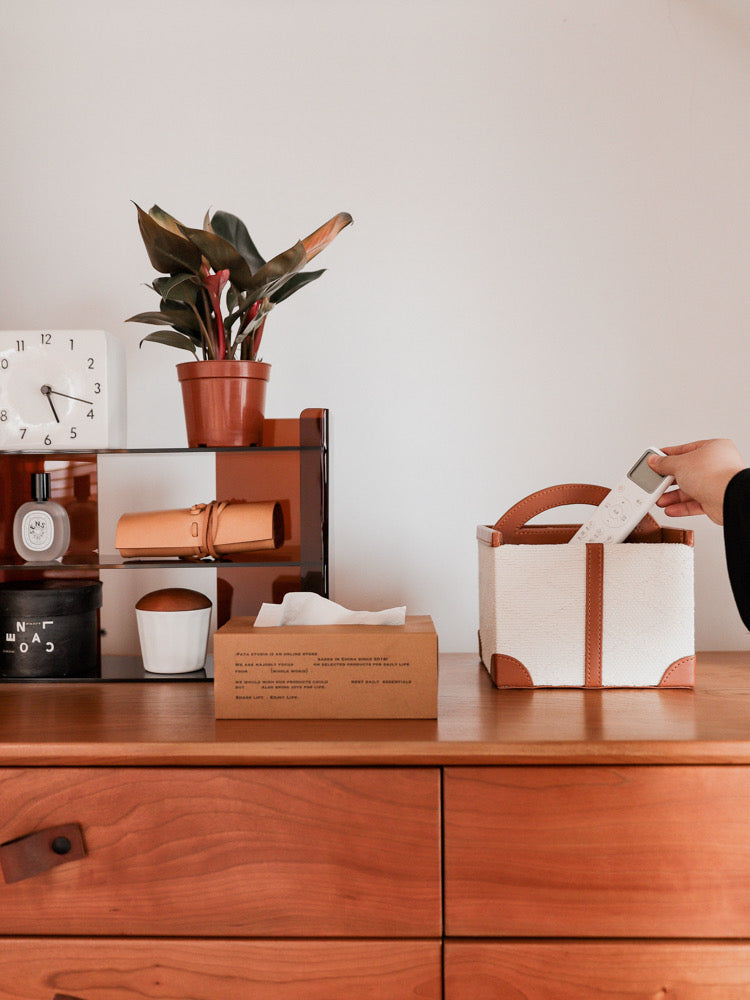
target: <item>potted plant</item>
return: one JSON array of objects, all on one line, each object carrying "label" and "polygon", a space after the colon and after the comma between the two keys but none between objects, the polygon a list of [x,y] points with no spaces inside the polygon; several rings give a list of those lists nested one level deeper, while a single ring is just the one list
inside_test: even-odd
[{"label": "potted plant", "polygon": [[268,313],[279,303],[324,273],[301,270],[353,220],[349,213],[339,213],[305,239],[268,261],[261,256],[241,219],[225,211],[207,213],[201,230],[187,227],[155,205],[147,213],[136,204],[139,227],[151,264],[160,275],[150,285],[161,298],[158,310],[138,313],[127,320],[160,327],[141,339],[189,351],[195,360],[176,365],[183,396],[189,447],[246,446],[260,442],[270,366],[257,359]]}]

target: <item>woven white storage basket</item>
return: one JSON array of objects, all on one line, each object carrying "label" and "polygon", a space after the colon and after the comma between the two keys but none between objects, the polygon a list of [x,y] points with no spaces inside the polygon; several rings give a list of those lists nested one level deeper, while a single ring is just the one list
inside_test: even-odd
[{"label": "woven white storage basket", "polygon": [[512,508],[494,525],[478,526],[480,654],[497,687],[693,687],[694,679],[693,532],[659,526],[648,514],[626,542],[615,544],[566,544],[580,525],[530,525],[525,522],[543,511],[568,504],[599,503],[608,491],[603,487],[568,483],[537,492]]}]

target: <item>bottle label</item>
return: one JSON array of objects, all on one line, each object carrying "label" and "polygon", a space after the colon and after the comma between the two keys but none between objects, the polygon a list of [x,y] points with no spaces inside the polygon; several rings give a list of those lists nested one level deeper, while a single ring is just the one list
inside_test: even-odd
[{"label": "bottle label", "polygon": [[22,521],[21,530],[22,540],[29,550],[36,552],[44,552],[51,548],[55,535],[55,528],[53,519],[47,511],[36,509],[25,514]]}]

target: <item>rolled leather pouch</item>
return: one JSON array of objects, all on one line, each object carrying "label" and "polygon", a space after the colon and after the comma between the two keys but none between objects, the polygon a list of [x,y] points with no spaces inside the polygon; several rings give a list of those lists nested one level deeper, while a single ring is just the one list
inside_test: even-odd
[{"label": "rolled leather pouch", "polygon": [[284,541],[284,526],[281,505],[276,501],[245,502],[233,501],[214,501],[207,504],[200,503],[186,509],[125,513],[118,520],[115,545],[123,558],[148,557],[217,558],[225,554],[279,548]]}]

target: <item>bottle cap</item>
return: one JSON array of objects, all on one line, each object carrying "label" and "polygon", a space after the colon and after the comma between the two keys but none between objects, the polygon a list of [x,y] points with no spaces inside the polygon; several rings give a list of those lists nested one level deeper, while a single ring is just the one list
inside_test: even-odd
[{"label": "bottle cap", "polygon": [[50,473],[42,472],[44,473],[33,473],[31,476],[31,496],[34,501],[45,501],[49,500],[51,492],[50,481]]}]

